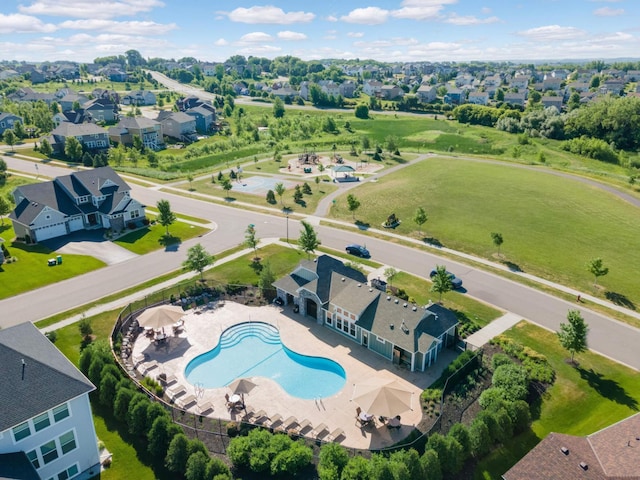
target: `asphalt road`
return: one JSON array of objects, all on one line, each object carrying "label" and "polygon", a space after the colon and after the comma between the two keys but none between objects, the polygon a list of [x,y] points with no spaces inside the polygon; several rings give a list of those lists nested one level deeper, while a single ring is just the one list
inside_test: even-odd
[{"label": "asphalt road", "polygon": [[[139,284],[160,275],[179,269],[189,247],[199,242],[213,254],[243,243],[246,226],[253,222],[260,238],[282,237],[286,236],[287,220],[281,217],[262,214],[171,194],[131,184],[133,197],[152,207],[160,198],[169,200],[174,211],[210,220],[219,227],[202,237],[183,242],[177,250],[157,251],[49,286],[0,301],[0,326],[5,327],[26,321],[34,321],[67,310]],[[504,310],[512,312],[541,326],[555,331],[566,318],[568,309],[579,308],[589,326],[589,345],[591,349],[640,371],[640,330],[547,294],[492,274],[438,256],[363,235],[356,232],[318,225],[317,230],[323,245],[342,250],[347,243],[365,243],[375,260],[416,275],[424,276],[437,264],[446,264],[447,268],[462,279],[468,294]],[[33,174],[35,169],[31,163],[4,156],[10,169]],[[52,177],[69,173],[68,169],[41,164],[38,173]],[[300,228],[299,222],[290,218],[288,224],[290,237],[295,238]]]}]

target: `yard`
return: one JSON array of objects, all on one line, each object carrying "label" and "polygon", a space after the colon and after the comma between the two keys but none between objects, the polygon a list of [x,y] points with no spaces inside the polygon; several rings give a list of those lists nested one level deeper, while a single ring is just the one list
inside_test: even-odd
[{"label": "yard", "polygon": [[131,232],[115,240],[114,243],[137,254],[143,255],[152,251],[178,244],[185,240],[202,235],[208,231],[206,227],[195,226],[178,220],[169,227],[169,236],[166,235],[166,227],[159,224],[151,225],[145,227]]}]

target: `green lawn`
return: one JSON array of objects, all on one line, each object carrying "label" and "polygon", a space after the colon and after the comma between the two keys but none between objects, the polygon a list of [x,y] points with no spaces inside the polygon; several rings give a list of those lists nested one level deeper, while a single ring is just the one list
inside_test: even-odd
[{"label": "green lawn", "polygon": [[156,250],[180,243],[185,240],[203,235],[208,229],[181,222],[176,220],[169,228],[169,236],[166,235],[166,227],[161,226],[160,224],[150,225],[146,227],[129,233],[113,241],[114,243],[140,255]]},{"label": "green lawn", "polygon": [[[527,272],[586,291],[592,291],[593,278],[586,269],[586,262],[595,257],[602,257],[611,272],[599,281],[620,304],[640,302],[640,292],[637,288],[636,265],[640,264],[640,249],[629,247],[638,244],[638,209],[602,190],[568,179],[540,172],[499,165],[444,158],[432,158],[383,177],[375,184],[367,183],[352,192],[362,203],[356,214],[356,219],[378,228],[392,211],[403,221],[395,233],[419,237],[417,225],[411,220],[418,206],[422,206],[430,217],[422,228],[423,236],[433,238],[447,247],[495,260],[496,249],[492,243],[490,232],[501,232],[505,241],[502,247],[503,260]],[[353,221],[343,194],[331,209],[330,215],[341,220]]]},{"label": "green lawn", "polygon": [[92,257],[78,255],[64,254],[62,264],[49,267],[46,260],[56,257],[56,253],[41,245],[26,245],[11,241],[15,236],[12,226],[6,222],[4,226],[0,225],[0,237],[5,240],[5,244],[11,256],[18,258],[16,262],[0,265],[0,276],[3,286],[0,290],[0,299],[7,298],[18,294],[77,276],[105,266],[103,262]]},{"label": "green lawn", "polygon": [[569,357],[568,352],[561,348],[554,333],[525,322],[521,322],[506,333],[511,338],[545,355],[556,372],[556,379],[553,385],[544,395],[541,401],[533,410],[537,412],[530,430],[516,437],[512,443],[497,450],[481,462],[476,472],[475,479],[491,479],[498,478],[550,432],[555,432],[581,436],[590,434],[638,412],[640,400],[640,384],[637,372],[594,353],[588,352],[577,355],[578,367],[574,367],[566,362]]}]

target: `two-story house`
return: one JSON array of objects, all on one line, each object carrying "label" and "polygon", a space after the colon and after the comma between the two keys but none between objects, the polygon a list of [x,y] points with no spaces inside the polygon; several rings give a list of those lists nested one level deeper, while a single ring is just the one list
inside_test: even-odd
[{"label": "two-story house", "polygon": [[96,122],[101,122],[110,123],[115,122],[118,117],[118,108],[112,99],[100,97],[85,102],[82,106],[86,115]]},{"label": "two-story house", "polygon": [[521,106],[525,106],[526,100],[526,91],[524,92],[520,92],[516,93],[512,92],[505,92],[504,97],[504,103]]},{"label": "two-story house", "polygon": [[19,186],[13,192],[16,208],[9,214],[16,236],[28,243],[37,242],[66,235],[75,231],[102,228],[111,228],[116,231],[121,231],[132,222],[137,222],[145,217],[145,206],[129,196],[131,189],[111,167],[101,167],[90,170],[79,171],[50,181]]},{"label": "two-story house", "polygon": [[473,92],[469,92],[467,99],[468,103],[480,105],[487,105],[489,101],[489,94],[486,92],[475,91]]},{"label": "two-story house", "polygon": [[30,321],[16,326],[0,330],[0,363],[2,367],[2,387],[0,393],[0,471],[12,466],[12,477],[0,473],[0,478],[25,479],[72,479],[83,480],[96,476],[100,471],[100,458],[88,394],[96,388]]},{"label": "two-story house", "polygon": [[388,100],[392,100],[400,98],[404,96],[404,91],[399,87],[395,85],[383,85],[380,89],[380,97]]},{"label": "two-story house", "polygon": [[109,137],[113,142],[127,146],[133,146],[133,137],[140,137],[143,147],[158,151],[164,145],[163,138],[162,126],[158,121],[143,117],[122,117],[117,125],[109,128],[108,133]]},{"label": "two-story house", "polygon": [[104,128],[92,123],[74,123],[67,121],[58,124],[47,138],[55,153],[60,154],[64,154],[66,141],[70,137],[75,137],[80,143],[85,151],[97,152],[109,149],[109,141],[107,132]]},{"label": "two-story house", "polygon": [[421,103],[430,103],[436,100],[437,96],[437,90],[435,86],[427,84],[423,84],[417,89],[416,93]]},{"label": "two-story house", "polygon": [[145,106],[152,105],[156,105],[156,94],[148,90],[139,90],[137,91],[131,92],[123,96],[121,102],[125,105]]},{"label": "two-story house", "polygon": [[10,130],[14,128],[16,122],[20,122],[24,125],[22,117],[15,115],[11,113],[4,112],[0,112],[0,135],[4,134],[5,130]]},{"label": "two-story house", "polygon": [[382,356],[391,362],[404,365],[412,371],[424,371],[436,361],[442,348],[454,342],[458,321],[454,313],[441,306],[433,303],[423,306],[414,305],[367,285],[367,278],[360,272],[347,266],[342,262],[325,254],[312,261],[303,261],[288,275],[274,282],[277,293],[285,305],[295,304],[305,318],[313,318],[318,323],[342,335],[348,340],[364,347]]},{"label": "two-story house", "polygon": [[362,90],[364,93],[370,96],[377,96],[380,92],[381,89],[383,85],[382,82],[371,80],[372,81],[368,81],[364,82]]},{"label": "two-story house", "polygon": [[182,112],[161,111],[156,120],[161,123],[163,134],[172,138],[189,143],[197,140],[196,127],[196,119],[192,116]]},{"label": "two-story house", "polygon": [[185,110],[184,113],[194,118],[196,123],[196,131],[203,134],[211,133],[217,129],[217,116],[215,107],[207,103],[202,103],[194,107]]}]

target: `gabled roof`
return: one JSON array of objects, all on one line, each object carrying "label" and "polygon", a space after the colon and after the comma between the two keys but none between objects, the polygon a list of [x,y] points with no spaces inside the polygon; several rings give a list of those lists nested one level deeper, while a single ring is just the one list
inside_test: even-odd
[{"label": "gabled roof", "polygon": [[141,129],[158,126],[160,122],[144,117],[122,117],[116,127],[130,129],[132,128],[137,129]]},{"label": "gabled roof", "polygon": [[53,130],[50,134],[65,137],[72,137],[91,135],[106,135],[107,131],[103,128],[93,123],[79,123],[63,122]]},{"label": "gabled roof", "polygon": [[0,480],[40,480],[40,477],[34,467],[28,459],[25,452],[21,451],[20,452],[0,454]]},{"label": "gabled roof", "polygon": [[80,212],[77,206],[64,190],[57,184],[53,181],[23,185],[16,189],[24,198],[9,215],[10,219],[15,220],[24,225],[28,225],[32,224],[36,217],[47,207],[51,208],[67,216],[79,214]]},{"label": "gabled roof", "polygon": [[0,331],[0,363],[3,371],[0,392],[0,432],[13,427],[39,414],[95,389],[92,383],[29,321]]}]

